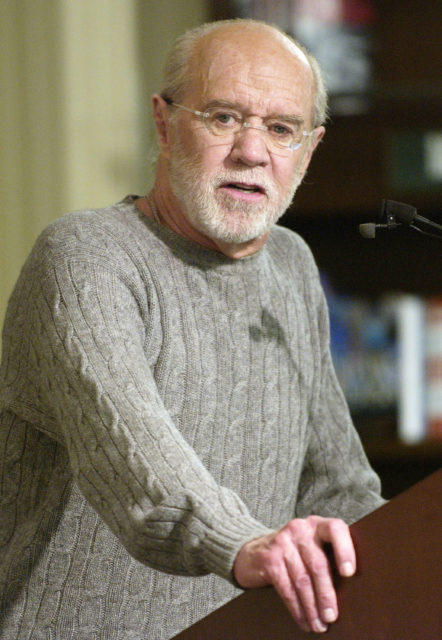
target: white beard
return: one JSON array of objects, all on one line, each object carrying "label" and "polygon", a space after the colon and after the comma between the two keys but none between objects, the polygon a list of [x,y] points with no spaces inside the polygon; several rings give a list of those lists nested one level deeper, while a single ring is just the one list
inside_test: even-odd
[{"label": "white beard", "polygon": [[[222,169],[212,176],[205,176],[198,161],[190,160],[185,154],[180,143],[176,143],[172,152],[169,167],[169,178],[171,189],[183,208],[185,213],[193,227],[211,239],[237,244],[250,241],[268,232],[290,205],[301,180],[301,175],[296,171],[288,192],[281,198],[275,185],[260,168],[245,168],[230,170]],[[219,192],[218,187],[229,182],[246,182],[250,184],[258,184],[265,189],[266,197],[262,203],[257,203],[234,199],[227,194]]]}]

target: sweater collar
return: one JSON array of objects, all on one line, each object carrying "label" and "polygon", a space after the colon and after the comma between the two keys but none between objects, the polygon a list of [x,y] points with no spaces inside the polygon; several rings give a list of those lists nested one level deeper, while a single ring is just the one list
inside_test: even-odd
[{"label": "sweater collar", "polygon": [[229,258],[220,252],[214,251],[181,236],[144,215],[135,205],[135,200],[140,196],[134,195],[128,195],[120,202],[127,210],[132,212],[175,256],[192,266],[208,271],[234,274],[260,271],[267,262],[267,244],[259,251],[251,255],[238,259]]}]

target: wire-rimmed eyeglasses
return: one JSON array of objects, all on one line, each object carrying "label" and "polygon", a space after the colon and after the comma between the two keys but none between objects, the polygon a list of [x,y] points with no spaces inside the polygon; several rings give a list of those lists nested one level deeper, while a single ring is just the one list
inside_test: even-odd
[{"label": "wire-rimmed eyeglasses", "polygon": [[313,131],[302,130],[301,122],[290,118],[269,117],[264,119],[262,124],[253,124],[246,121],[246,116],[237,109],[222,105],[209,107],[203,111],[195,110],[180,104],[175,103],[171,98],[163,97],[167,104],[187,111],[201,118],[208,131],[215,136],[232,136],[232,138],[244,128],[250,128],[257,129],[263,132],[268,147],[295,151],[300,148],[304,139],[312,135]]}]

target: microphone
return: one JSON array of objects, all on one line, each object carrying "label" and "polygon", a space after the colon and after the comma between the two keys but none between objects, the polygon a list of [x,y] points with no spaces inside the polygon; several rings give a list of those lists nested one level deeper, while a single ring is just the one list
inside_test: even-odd
[{"label": "microphone", "polygon": [[390,200],[383,199],[382,202],[379,218],[386,222],[378,223],[364,223],[359,225],[359,232],[364,238],[371,239],[375,238],[376,233],[376,229],[385,229],[390,230],[395,229],[400,226],[408,226],[425,235],[442,239],[442,235],[437,235],[423,230],[414,224],[417,222],[430,226],[442,233],[442,226],[426,218],[417,214],[416,208],[411,205]]},{"label": "microphone", "polygon": [[359,231],[362,236],[367,239],[371,239],[375,238],[376,233],[376,229],[383,228],[390,229],[395,228],[402,225],[396,223],[392,224],[365,223],[359,225]]}]

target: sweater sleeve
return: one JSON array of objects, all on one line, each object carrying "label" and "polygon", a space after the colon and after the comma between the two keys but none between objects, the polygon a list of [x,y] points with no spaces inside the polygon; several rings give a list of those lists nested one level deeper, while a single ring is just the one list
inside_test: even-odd
[{"label": "sweater sleeve", "polygon": [[382,505],[384,501],[380,495],[380,480],[370,466],[357,433],[352,422],[349,410],[333,366],[329,345],[329,325],[328,310],[323,292],[318,286],[318,296],[317,331],[320,353],[317,377],[318,385],[310,416],[308,445],[302,473],[296,511],[297,517],[305,517],[311,513],[328,517],[340,517],[350,524]]},{"label": "sweater sleeve", "polygon": [[253,519],[242,502],[235,493],[217,484],[175,426],[158,393],[153,374],[143,350],[145,331],[134,292],[115,270],[97,260],[84,260],[72,257],[64,259],[45,259],[46,265],[34,280],[31,303],[27,311],[33,317],[29,351],[38,375],[38,383],[46,407],[53,415],[54,434],[67,448],[74,478],[84,496],[134,557],[141,562],[164,572],[186,575],[200,575],[212,572],[233,581],[231,572],[234,559],[241,546],[248,540],[268,532],[268,528]]}]

